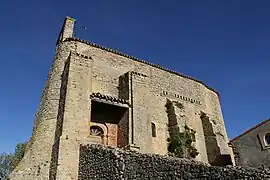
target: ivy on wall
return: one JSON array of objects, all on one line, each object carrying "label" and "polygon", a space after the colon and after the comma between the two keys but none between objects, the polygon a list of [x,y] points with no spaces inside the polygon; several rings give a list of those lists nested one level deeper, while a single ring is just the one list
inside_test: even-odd
[{"label": "ivy on wall", "polygon": [[176,101],[172,101],[168,99],[165,105],[168,118],[168,129],[170,137],[167,139],[168,143],[168,147],[167,147],[169,154],[169,155],[181,158],[187,158],[189,159],[194,158],[199,154],[196,148],[194,147],[193,142],[195,142],[195,131],[187,126],[186,124],[184,127],[184,131],[182,132],[181,133],[178,126],[177,117],[175,110],[177,108],[181,109],[183,112],[184,108],[184,107],[182,103]]},{"label": "ivy on wall", "polygon": [[194,147],[193,142],[195,142],[195,134],[196,132],[188,127],[186,124],[184,127],[184,132],[181,132],[179,131],[175,133],[170,133],[170,138],[168,138],[168,147],[169,155],[181,158],[185,158],[189,159],[194,158],[199,154],[196,148]]}]

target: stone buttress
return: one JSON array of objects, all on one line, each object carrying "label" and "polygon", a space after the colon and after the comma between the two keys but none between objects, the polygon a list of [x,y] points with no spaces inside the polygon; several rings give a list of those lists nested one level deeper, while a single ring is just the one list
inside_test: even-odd
[{"label": "stone buttress", "polygon": [[26,152],[23,158],[19,164],[11,174],[10,176],[11,180],[16,179],[20,180],[43,179],[48,179],[51,164],[52,152],[52,148],[54,144],[55,138],[55,134],[56,126],[58,115],[60,98],[61,78],[64,68],[65,64],[65,60],[67,60],[71,50],[74,48],[72,43],[66,42],[62,42],[67,38],[73,36],[73,29],[75,21],[68,17],[65,20],[62,30],[58,39],[56,48],[56,52],[53,64],[49,73],[47,81],[42,93],[41,102],[38,110],[35,116],[34,125],[32,135],[27,145]]}]

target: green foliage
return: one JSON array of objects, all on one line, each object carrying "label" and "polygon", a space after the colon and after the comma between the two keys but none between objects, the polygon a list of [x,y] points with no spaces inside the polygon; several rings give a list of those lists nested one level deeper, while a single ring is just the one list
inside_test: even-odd
[{"label": "green foliage", "polygon": [[174,156],[181,158],[194,158],[199,154],[197,150],[192,143],[195,142],[195,134],[196,132],[188,127],[189,126],[185,126],[184,129],[185,129],[184,132],[179,132],[179,130],[173,133],[170,133],[170,138],[168,138],[168,151]]},{"label": "green foliage", "polygon": [[14,170],[21,160],[23,158],[25,151],[27,143],[27,142],[23,143],[19,143],[16,145],[15,152],[13,153],[8,154],[4,153],[0,154],[0,180],[8,180],[8,177],[10,173]]},{"label": "green foliage", "polygon": [[12,169],[12,161],[13,155],[11,154],[2,153],[1,155],[0,153],[0,179],[3,180],[8,180],[8,175],[11,173]]},{"label": "green foliage", "polygon": [[13,155],[12,162],[12,169],[16,169],[15,168],[19,163],[23,157],[24,155],[27,143],[27,142],[23,143],[18,143],[16,146],[15,151]]}]

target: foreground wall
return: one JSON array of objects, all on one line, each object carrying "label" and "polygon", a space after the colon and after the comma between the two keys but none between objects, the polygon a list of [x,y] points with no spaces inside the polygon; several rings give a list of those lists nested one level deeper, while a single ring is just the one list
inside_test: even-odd
[{"label": "foreground wall", "polygon": [[111,179],[109,180],[120,179],[190,179],[220,179],[224,180],[231,179],[235,180],[238,179],[251,179],[262,180],[270,179],[270,171],[247,168],[235,167],[231,166],[229,167],[216,167],[207,165],[199,162],[180,159],[157,155],[150,155],[131,152],[126,152],[116,149],[108,148],[98,145],[82,145],[80,149],[79,176],[78,180],[97,179],[101,180],[104,179]]}]

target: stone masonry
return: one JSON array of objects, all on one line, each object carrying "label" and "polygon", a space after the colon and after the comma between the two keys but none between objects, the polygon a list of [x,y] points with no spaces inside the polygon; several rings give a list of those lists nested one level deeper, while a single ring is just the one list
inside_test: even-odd
[{"label": "stone masonry", "polygon": [[229,166],[224,167],[210,166],[207,164],[201,162],[188,160],[186,159],[174,158],[158,155],[148,154],[144,154],[128,151],[122,151],[122,150],[109,147],[105,147],[100,145],[82,145],[80,149],[79,169],[78,180],[88,180],[92,179],[105,180],[132,180],[136,179],[141,180],[266,180],[270,179],[270,171],[266,169],[258,169]]},{"label": "stone masonry", "polygon": [[[196,131],[195,146],[200,153],[195,160],[214,165],[235,165],[232,150],[228,145],[228,140],[219,100],[219,94],[201,81],[123,53],[83,40],[74,37],[75,20],[67,16],[57,41],[55,58],[42,94],[41,103],[35,118],[32,136],[28,143],[26,152],[24,157],[18,166],[11,174],[11,179],[29,180],[34,179],[78,180],[80,149],[81,144],[91,144],[96,143],[121,148],[127,150],[132,149],[144,153],[151,153],[163,155],[167,155],[167,140],[169,136],[168,125],[172,124],[181,130],[185,124]],[[171,102],[173,110],[169,115],[166,106],[167,102]]]}]

